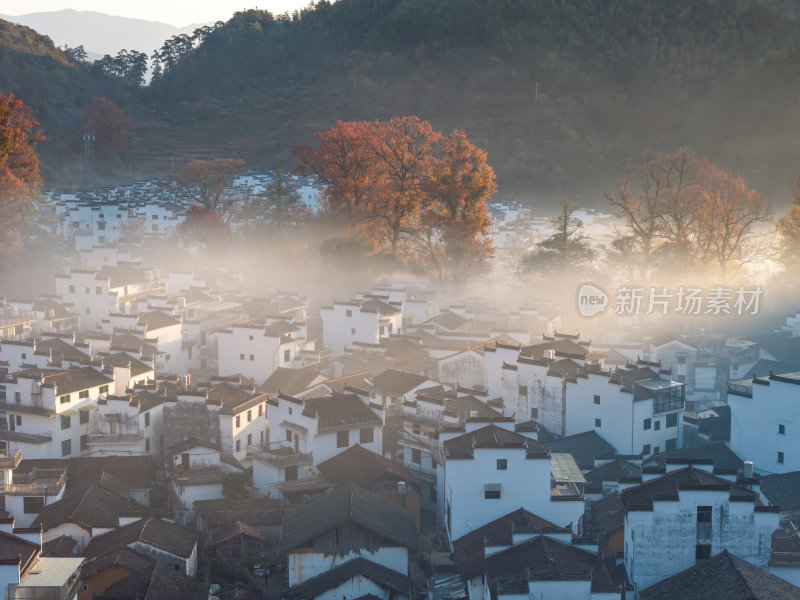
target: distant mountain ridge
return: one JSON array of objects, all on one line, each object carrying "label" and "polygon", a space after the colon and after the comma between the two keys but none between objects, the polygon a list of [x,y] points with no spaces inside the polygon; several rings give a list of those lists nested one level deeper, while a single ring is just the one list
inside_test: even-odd
[{"label": "distant mountain ridge", "polygon": [[14,16],[0,15],[0,19],[30,27],[38,32],[51,38],[56,46],[76,47],[82,44],[92,60],[107,54],[115,55],[121,49],[136,50],[150,54],[172,36],[191,32],[201,25],[195,24],[180,28],[166,23],[111,15],[93,11],[78,11],[71,8],[59,11],[40,12]]}]

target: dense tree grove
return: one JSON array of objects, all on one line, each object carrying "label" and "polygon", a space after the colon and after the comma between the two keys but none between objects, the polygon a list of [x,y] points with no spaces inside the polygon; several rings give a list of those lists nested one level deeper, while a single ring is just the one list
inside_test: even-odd
[{"label": "dense tree grove", "polygon": [[20,232],[20,226],[26,213],[32,208],[31,195],[40,182],[38,157],[35,147],[45,139],[37,122],[32,116],[29,108],[11,94],[5,96],[0,90],[0,265],[10,260],[20,249],[23,241]]},{"label": "dense tree grove", "polygon": [[486,153],[469,142],[463,132],[457,130],[446,135],[434,130],[430,124],[414,116],[372,122],[339,122],[331,129],[317,133],[317,145],[299,144],[292,149],[299,162],[297,169],[302,175],[314,175],[323,186],[322,201],[327,215],[349,230],[350,237],[375,251],[384,251],[430,270],[442,284],[453,285],[482,267],[494,252],[488,237],[489,219],[485,202],[496,192],[494,173],[486,161]]}]

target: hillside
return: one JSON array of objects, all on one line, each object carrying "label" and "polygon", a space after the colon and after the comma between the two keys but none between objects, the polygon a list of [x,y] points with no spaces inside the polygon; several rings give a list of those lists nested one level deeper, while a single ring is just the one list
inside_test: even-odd
[{"label": "hillside", "polygon": [[132,176],[162,175],[181,161],[191,157],[242,156],[251,167],[292,166],[290,147],[341,119],[372,119],[414,113],[440,129],[463,128],[474,142],[487,149],[503,195],[542,202],[558,197],[580,197],[581,204],[604,205],[603,193],[623,176],[626,163],[639,161],[646,150],[667,150],[686,145],[723,167],[741,171],[752,185],[771,195],[778,206],[787,200],[790,183],[799,170],[800,138],[793,132],[800,118],[800,20],[798,4],[788,0],[530,0],[340,0],[333,4],[323,1],[290,17],[254,10],[238,13],[224,25],[205,32],[199,45],[164,64],[165,72],[143,95],[118,99],[134,116],[129,157]]},{"label": "hillside", "polygon": [[741,170],[756,187],[786,197],[800,145],[790,125],[798,122],[800,20],[795,3],[778,0],[701,0],[667,3],[654,0],[505,0],[485,3],[477,0],[342,0],[333,4],[322,2],[292,19],[276,18],[263,10],[239,13],[151,86],[151,100],[169,127],[138,132],[141,162],[157,166],[165,155],[191,148],[213,154],[240,154],[253,163],[290,162],[289,147],[339,119],[369,119],[415,113],[440,128],[462,127],[475,142],[487,148],[503,192],[525,198],[540,195],[581,195],[584,203],[602,203],[602,191],[622,175],[627,160],[637,161],[647,149],[671,150],[686,145],[727,168]]},{"label": "hillside", "polygon": [[76,182],[80,180],[82,146],[81,125],[84,119],[82,109],[94,95],[113,97],[116,101],[131,103],[131,94],[118,83],[91,69],[90,64],[73,64],[64,52],[55,46],[50,38],[26,27],[0,20],[0,90],[22,99],[32,110],[35,117],[41,124],[47,139],[39,148],[42,174],[47,185],[63,181]]}]

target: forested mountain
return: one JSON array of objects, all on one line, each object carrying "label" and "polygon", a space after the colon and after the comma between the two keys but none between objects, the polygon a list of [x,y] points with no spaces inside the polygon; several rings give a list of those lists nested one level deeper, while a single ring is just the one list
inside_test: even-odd
[{"label": "forested mountain", "polygon": [[49,37],[40,34],[30,28],[0,20],[0,90],[21,99],[32,109],[44,132],[46,140],[39,148],[42,159],[42,172],[47,183],[57,183],[65,176],[69,181],[80,177],[80,158],[82,150],[81,127],[86,118],[82,111],[94,96],[113,97],[131,106],[135,105],[133,93],[121,82],[109,77],[87,62],[77,61],[67,53],[55,46]]},{"label": "forested mountain", "polygon": [[686,145],[725,168],[740,170],[755,188],[788,196],[789,182],[796,173],[800,139],[794,131],[800,117],[800,16],[793,0],[341,0],[321,3],[293,15],[276,16],[257,10],[242,11],[220,27],[199,29],[194,39],[169,39],[159,52],[162,74],[145,91],[143,105],[130,104],[137,127],[131,134],[131,162],[142,172],[165,172],[173,160],[193,156],[241,156],[254,166],[291,165],[289,146],[342,119],[371,119],[410,114],[429,120],[437,129],[463,128],[475,143],[487,149],[502,193],[532,198],[539,192],[572,197],[581,193],[583,204],[602,203],[602,191],[622,176],[627,161],[639,161],[646,150],[671,150]]}]

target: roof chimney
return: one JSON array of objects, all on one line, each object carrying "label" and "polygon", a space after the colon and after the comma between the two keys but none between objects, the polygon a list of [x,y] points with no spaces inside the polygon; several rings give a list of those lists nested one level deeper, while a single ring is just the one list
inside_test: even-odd
[{"label": "roof chimney", "polygon": [[745,461],[743,464],[743,477],[746,479],[753,479],[754,473],[754,465],[753,461]]}]

